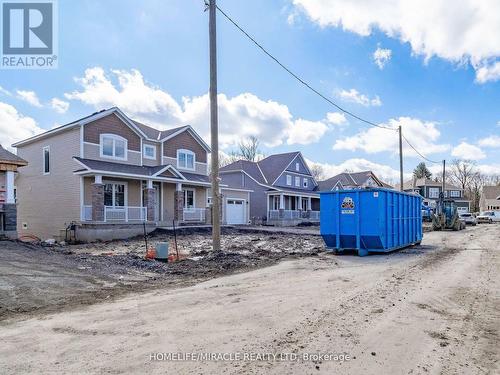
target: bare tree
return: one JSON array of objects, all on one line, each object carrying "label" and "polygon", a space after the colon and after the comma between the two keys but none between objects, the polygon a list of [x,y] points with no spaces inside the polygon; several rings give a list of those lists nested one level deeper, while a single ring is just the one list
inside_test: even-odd
[{"label": "bare tree", "polygon": [[465,191],[467,190],[473,180],[473,179],[477,178],[479,173],[476,169],[474,162],[469,160],[461,160],[455,159],[452,163],[451,167],[449,171],[448,176],[452,182],[458,185]]},{"label": "bare tree", "polygon": [[239,155],[242,159],[250,161],[256,161],[261,153],[259,149],[260,142],[256,136],[250,136],[248,139],[240,141],[239,146]]},{"label": "bare tree", "polygon": [[311,173],[313,177],[316,181],[320,181],[324,179],[325,179],[325,173],[324,169],[321,165],[317,164],[314,164],[310,169]]}]

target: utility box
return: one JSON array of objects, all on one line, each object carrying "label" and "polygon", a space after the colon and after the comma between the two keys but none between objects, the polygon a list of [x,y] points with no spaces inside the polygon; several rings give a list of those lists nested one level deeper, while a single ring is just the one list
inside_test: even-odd
[{"label": "utility box", "polygon": [[169,252],[169,244],[165,242],[163,243],[158,243],[156,246],[156,254],[155,259],[160,260],[164,260],[165,262],[168,258]]},{"label": "utility box", "polygon": [[364,256],[371,252],[387,252],[421,243],[422,237],[422,196],[415,194],[407,193],[381,188],[374,189],[363,189],[320,192],[320,231],[327,247],[335,252],[346,250],[357,250],[359,256]]}]

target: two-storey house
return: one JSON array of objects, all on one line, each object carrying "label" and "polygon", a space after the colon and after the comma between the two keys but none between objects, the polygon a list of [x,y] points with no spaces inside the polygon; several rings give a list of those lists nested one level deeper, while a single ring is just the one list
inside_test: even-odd
[{"label": "two-storey house", "polygon": [[[423,178],[415,179],[403,183],[403,190],[406,192],[414,192],[420,194],[423,198],[423,204],[432,208],[436,207],[436,202],[439,198],[442,191],[442,184],[441,182]],[[461,188],[448,183],[445,183],[444,197],[450,199],[454,200],[458,210],[464,212],[469,212],[470,208],[470,201],[464,197],[464,190]],[[399,190],[399,185],[397,185],[395,190]]]},{"label": "two-storey house", "polygon": [[57,238],[70,223],[76,224],[76,238],[82,240],[107,239],[125,237],[141,233],[144,220],[151,226],[172,225],[173,219],[178,223],[204,223],[206,218],[207,189],[210,185],[208,175],[207,158],[210,148],[191,127],[187,126],[161,131],[133,120],[124,114],[120,109],[114,107],[96,113],[14,144],[20,157],[28,161],[29,165],[22,169],[17,180],[18,208],[18,227],[21,234],[32,234],[42,238]]},{"label": "two-storey house", "polygon": [[221,182],[232,189],[247,189],[250,195],[249,210],[250,220],[254,222],[265,222],[271,225],[296,225],[305,221],[319,222],[319,195],[316,190],[318,185],[311,173],[304,158],[300,152],[287,153],[271,155],[262,160],[255,162],[240,160],[230,164],[220,169]]}]

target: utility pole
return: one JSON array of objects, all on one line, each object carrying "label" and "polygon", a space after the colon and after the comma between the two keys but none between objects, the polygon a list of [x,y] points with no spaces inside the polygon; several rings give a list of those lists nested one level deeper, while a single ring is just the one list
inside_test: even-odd
[{"label": "utility pole", "polygon": [[445,189],[445,172],[446,174],[445,169],[446,162],[447,161],[443,160],[443,166],[442,183],[442,192],[444,197]]},{"label": "utility pole", "polygon": [[399,135],[399,148],[400,168],[400,191],[403,191],[403,159],[402,140],[402,129],[400,125],[398,129]]},{"label": "utility pole", "polygon": [[220,222],[220,197],[219,184],[218,131],[218,114],[217,91],[217,62],[216,39],[216,0],[209,0],[209,38],[210,72],[210,87],[209,91],[210,101],[210,118],[211,140],[211,166],[212,188],[212,247],[213,251],[221,251],[220,235],[221,233]]}]

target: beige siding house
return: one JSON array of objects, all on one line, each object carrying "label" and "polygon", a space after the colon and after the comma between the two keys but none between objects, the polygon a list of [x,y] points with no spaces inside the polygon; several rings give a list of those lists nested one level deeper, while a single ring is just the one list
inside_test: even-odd
[{"label": "beige siding house", "polygon": [[203,224],[209,221],[208,198],[207,190],[210,185],[207,164],[208,146],[196,132],[189,126],[160,131],[130,119],[116,107],[94,114],[14,144],[18,151],[18,155],[29,163],[19,174],[17,181],[17,192],[19,201],[18,216],[19,233],[35,235],[41,238],[61,238],[68,226],[73,225],[78,240],[110,239],[130,236],[142,232],[142,222],[147,222],[150,229],[159,226],[172,225],[172,220],[179,224]]}]

